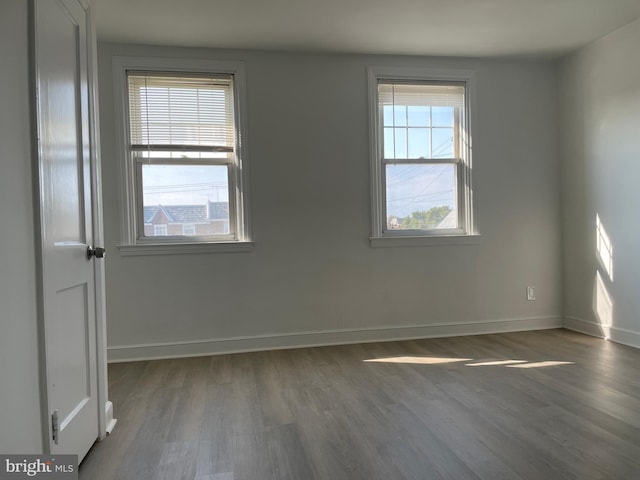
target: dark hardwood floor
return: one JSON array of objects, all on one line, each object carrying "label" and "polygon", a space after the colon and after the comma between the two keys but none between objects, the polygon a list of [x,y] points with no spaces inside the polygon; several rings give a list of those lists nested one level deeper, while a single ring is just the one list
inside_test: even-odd
[{"label": "dark hardwood floor", "polygon": [[195,479],[200,480],[351,480],[440,479],[463,480],[640,479],[640,350],[563,330],[543,331],[287,350],[182,359],[113,364],[109,366],[110,396],[119,422],[111,436],[95,445],[79,469],[81,480]]}]

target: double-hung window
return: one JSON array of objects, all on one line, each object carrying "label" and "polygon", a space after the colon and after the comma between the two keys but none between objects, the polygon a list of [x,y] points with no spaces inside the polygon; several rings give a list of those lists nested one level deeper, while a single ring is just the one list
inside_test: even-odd
[{"label": "double-hung window", "polygon": [[122,177],[124,202],[122,251],[131,253],[130,246],[142,254],[145,247],[153,247],[145,253],[179,253],[181,246],[212,245],[217,248],[232,247],[249,243],[246,183],[246,136],[242,130],[240,101],[242,88],[241,65],[230,63],[219,65],[196,61],[140,60],[118,57],[115,62],[119,82],[124,128],[122,132],[123,148]]},{"label": "double-hung window", "polygon": [[371,167],[372,175],[372,245],[379,246],[421,244],[454,242],[474,234],[470,157],[470,119],[469,98],[472,87],[473,75],[469,72],[433,72],[417,70],[377,69],[369,68],[372,151]]}]

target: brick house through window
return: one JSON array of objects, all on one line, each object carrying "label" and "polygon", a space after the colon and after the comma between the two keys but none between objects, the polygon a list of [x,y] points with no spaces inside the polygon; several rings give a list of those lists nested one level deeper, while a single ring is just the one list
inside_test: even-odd
[{"label": "brick house through window", "polygon": [[203,205],[157,205],[144,207],[144,237],[162,236],[165,231],[167,236],[205,236],[229,234],[229,208],[227,202],[209,202]]}]

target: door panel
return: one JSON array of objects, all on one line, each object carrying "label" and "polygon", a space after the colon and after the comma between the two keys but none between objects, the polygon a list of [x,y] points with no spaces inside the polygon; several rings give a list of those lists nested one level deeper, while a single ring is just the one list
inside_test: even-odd
[{"label": "door panel", "polygon": [[53,404],[59,413],[59,421],[63,424],[68,423],[73,412],[79,403],[77,399],[83,399],[91,396],[91,387],[90,364],[88,342],[89,331],[84,321],[88,316],[88,298],[87,285],[83,284],[56,292],[56,304],[59,309],[53,317],[59,322],[50,332],[48,340],[52,345],[65,345],[63,361],[52,362],[52,367],[59,370],[50,372],[52,378],[57,380],[51,400]]},{"label": "door panel", "polygon": [[94,260],[87,257],[87,247],[92,242],[90,146],[89,141],[88,106],[86,11],[77,0],[35,0],[35,39],[39,150],[40,193],[44,308],[44,329],[46,356],[47,395],[50,415],[57,411],[58,427],[57,442],[51,441],[51,453],[77,453],[81,460],[98,436],[98,422]]},{"label": "door panel", "polygon": [[[51,186],[53,240],[57,243],[72,242],[85,243],[85,230],[82,215],[83,184],[81,176],[83,170],[78,167],[83,158],[78,155],[81,150],[81,138],[72,126],[77,126],[78,66],[78,25],[71,24],[67,14],[59,9],[52,11],[48,19],[43,35],[55,35],[56,41],[43,51],[49,57],[41,60],[51,76],[44,84],[45,90],[40,92],[51,101],[41,104],[47,109],[41,113],[49,120],[46,132],[47,159],[51,162],[48,166],[53,176]],[[70,52],[66,55],[56,54],[50,50]]]}]

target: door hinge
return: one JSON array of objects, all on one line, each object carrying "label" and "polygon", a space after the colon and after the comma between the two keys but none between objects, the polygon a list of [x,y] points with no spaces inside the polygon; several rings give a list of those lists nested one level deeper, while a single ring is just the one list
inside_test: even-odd
[{"label": "door hinge", "polygon": [[59,439],[59,427],[58,410],[55,410],[52,415],[51,417],[52,437],[54,444],[58,445]]}]

